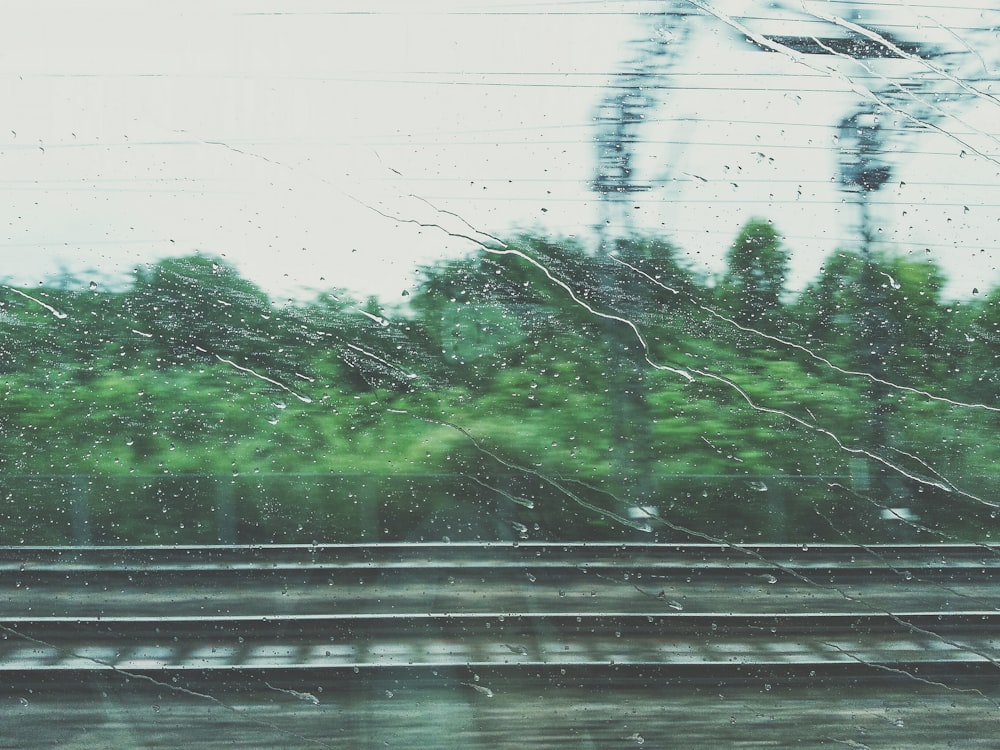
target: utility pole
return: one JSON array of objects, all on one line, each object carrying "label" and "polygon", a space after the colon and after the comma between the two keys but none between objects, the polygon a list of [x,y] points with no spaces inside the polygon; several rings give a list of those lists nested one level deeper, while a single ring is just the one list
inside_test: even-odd
[{"label": "utility pole", "polygon": [[638,176],[636,146],[642,143],[642,126],[660,103],[657,95],[682,53],[694,13],[690,10],[669,10],[659,14],[652,14],[646,18],[646,34],[633,42],[635,53],[622,72],[618,74],[602,100],[595,116],[596,125],[597,169],[591,187],[600,197],[600,210],[596,230],[602,254],[614,250],[614,240],[627,236],[633,230],[632,205],[635,194],[652,190],[654,183]]},{"label": "utility pole", "polygon": [[[669,10],[648,16],[645,35],[634,42],[635,54],[615,80],[601,102],[596,117],[596,173],[591,187],[601,197],[598,220],[595,230],[598,241],[598,263],[602,280],[602,296],[619,316],[633,319],[626,291],[616,287],[623,271],[611,258],[634,233],[633,204],[636,195],[654,188],[653,181],[641,179],[636,151],[642,140],[642,128],[648,117],[659,105],[657,94],[682,52],[693,12],[689,10]],[[612,400],[610,420],[612,460],[625,486],[628,502],[637,511],[636,520],[642,524],[644,508],[655,507],[654,453],[646,413],[643,382],[646,369],[639,355],[639,341],[619,323],[609,320],[603,328],[607,347],[607,379]]]},{"label": "utility pole", "polygon": [[[889,420],[892,409],[888,399],[889,389],[884,383],[887,376],[886,364],[891,347],[890,312],[884,304],[883,280],[875,268],[873,256],[874,230],[872,207],[877,193],[892,177],[892,168],[886,157],[884,118],[891,112],[904,88],[890,83],[889,87],[879,86],[875,93],[876,102],[864,100],[838,126],[839,184],[857,208],[862,257],[864,264],[860,293],[866,308],[859,323],[862,339],[859,343],[863,367],[874,378],[868,390],[870,406],[866,438],[871,450],[881,452],[890,441]],[[785,36],[768,38],[773,42],[802,54],[820,55],[863,62],[872,74],[875,60],[930,57],[935,52],[919,44],[898,39],[886,31],[872,30],[887,43],[879,43],[866,36],[855,34],[822,38]],[[857,486],[870,494],[876,503],[889,507],[895,506],[892,478],[884,464],[870,458],[866,463],[863,476],[855,478]]]},{"label": "utility pole", "polygon": [[[882,285],[884,281],[876,270],[872,256],[873,232],[871,204],[874,195],[891,177],[891,168],[882,158],[883,146],[880,109],[865,107],[843,120],[839,126],[840,181],[843,190],[849,193],[858,208],[861,239],[861,253],[864,263],[861,282],[861,295],[866,307],[860,322],[862,355],[865,369],[873,378],[868,390],[870,405],[867,436],[873,450],[879,450],[889,442],[888,421],[892,408],[888,402],[889,388],[883,384],[887,377],[886,364],[893,335],[889,329],[891,316],[883,301]],[[892,507],[892,482],[884,464],[869,460],[864,484],[877,502]]]},{"label": "utility pole", "polygon": [[[878,192],[892,177],[892,167],[887,158],[885,123],[892,118],[898,121],[897,141],[904,130],[912,133],[927,130],[954,113],[943,108],[960,96],[976,95],[975,83],[995,75],[997,28],[963,30],[963,39],[953,34],[955,44],[916,42],[900,39],[884,29],[849,22],[844,19],[865,17],[869,9],[861,5],[844,8],[842,17],[830,20],[830,28],[839,33],[828,37],[765,36],[768,42],[804,55],[821,55],[833,59],[845,59],[879,84],[838,126],[839,184],[858,211],[858,222],[864,266],[861,294],[866,306],[861,322],[863,367],[874,378],[868,393],[871,405],[867,438],[873,451],[882,451],[891,441],[889,421],[893,409],[889,397],[887,362],[894,338],[885,291],[886,279],[875,269],[873,254],[875,227],[872,211]],[[893,484],[897,484],[884,464],[870,459],[863,484],[876,502],[887,507],[881,518],[913,517],[906,508],[893,508],[903,497],[894,497]],[[878,73],[883,60],[909,61],[910,75],[900,82]],[[762,51],[775,52],[773,47],[749,40]],[[897,523],[902,539],[909,538],[908,529]],[[992,50],[992,67],[983,55]]]}]

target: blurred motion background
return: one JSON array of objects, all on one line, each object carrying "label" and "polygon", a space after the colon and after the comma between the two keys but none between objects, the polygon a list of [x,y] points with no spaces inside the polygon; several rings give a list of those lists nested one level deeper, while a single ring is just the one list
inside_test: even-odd
[{"label": "blurred motion background", "polygon": [[13,113],[0,139],[6,212],[0,294],[0,544],[146,544],[563,539],[759,542],[990,541],[1000,497],[996,488],[1000,287],[996,284],[998,12],[983,3],[949,6],[828,2],[432,4],[417,11],[389,3],[331,10],[318,3],[173,5],[150,14],[120,3],[39,5],[17,10],[5,30],[2,84]]}]

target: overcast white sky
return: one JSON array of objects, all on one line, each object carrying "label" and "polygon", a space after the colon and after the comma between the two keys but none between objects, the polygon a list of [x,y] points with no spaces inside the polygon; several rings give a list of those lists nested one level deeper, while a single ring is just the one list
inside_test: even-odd
[{"label": "overcast white sky", "polygon": [[[63,270],[104,283],[124,279],[138,264],[198,250],[224,256],[275,296],[337,286],[394,300],[413,284],[416,265],[473,248],[434,230],[385,218],[366,205],[398,217],[468,230],[451,212],[484,231],[503,234],[514,226],[589,237],[599,209],[588,185],[594,172],[593,116],[606,87],[631,56],[629,40],[655,31],[646,12],[667,6],[651,2],[445,3],[273,1],[143,3],[97,0],[90,2],[37,2],[4,9],[0,35],[0,93],[4,114],[0,138],[0,277],[19,284],[42,284]],[[638,171],[665,184],[639,199],[631,220],[673,238],[703,269],[714,270],[740,225],[752,215],[773,219],[794,255],[793,286],[807,282],[833,248],[857,245],[856,213],[836,187],[835,124],[864,97],[847,80],[870,88],[885,85],[855,63],[809,57],[809,68],[780,55],[756,51],[722,20],[703,13],[691,20],[692,31],[647,130]],[[948,293],[958,297],[997,279],[1000,175],[997,102],[942,79],[962,102],[941,101],[943,131],[914,132],[895,143],[893,180],[878,196],[879,238],[895,251],[938,259],[952,280]],[[860,3],[862,22],[878,22],[903,37],[946,42],[964,55],[979,90],[996,92],[997,59],[986,56],[976,32],[999,21],[982,0],[968,0],[959,8]],[[775,16],[768,2],[702,3],[768,34],[825,33],[803,14]],[[875,73],[908,79],[916,63],[873,61]],[[810,8],[851,18],[852,3],[811,3]]]}]

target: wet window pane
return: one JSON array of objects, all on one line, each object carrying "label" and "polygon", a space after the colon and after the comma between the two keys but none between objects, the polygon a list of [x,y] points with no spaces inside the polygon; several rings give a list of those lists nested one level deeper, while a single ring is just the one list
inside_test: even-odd
[{"label": "wet window pane", "polygon": [[862,0],[494,3],[181,2],[153,9],[107,0],[86,5],[51,1],[6,11],[0,165],[6,218],[0,231],[0,586],[0,710],[17,746],[211,744],[224,734],[238,744],[440,746],[975,746],[995,735],[997,460],[1000,276],[997,269],[999,12],[979,0],[958,6]]}]

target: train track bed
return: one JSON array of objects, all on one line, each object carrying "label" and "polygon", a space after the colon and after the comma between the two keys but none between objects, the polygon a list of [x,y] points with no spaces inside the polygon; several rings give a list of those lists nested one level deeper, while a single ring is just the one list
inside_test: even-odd
[{"label": "train track bed", "polygon": [[666,746],[678,735],[690,746],[934,747],[963,737],[969,746],[1000,733],[1000,612],[994,577],[1000,565],[992,547],[835,548],[521,544],[517,545],[391,545],[387,547],[0,549],[0,717],[16,728],[0,748],[30,745],[157,746],[147,735],[203,746],[322,746],[603,747]]}]

